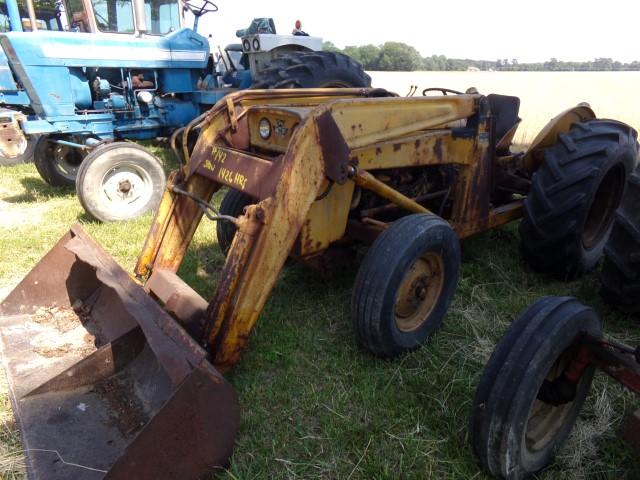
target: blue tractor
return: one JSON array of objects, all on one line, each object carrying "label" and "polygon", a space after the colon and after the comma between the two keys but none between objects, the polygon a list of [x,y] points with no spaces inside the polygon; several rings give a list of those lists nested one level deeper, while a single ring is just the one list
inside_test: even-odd
[{"label": "blue tractor", "polygon": [[[6,56],[7,68],[0,71],[0,154],[5,158],[32,155],[39,173],[51,185],[75,185],[80,201],[87,212],[98,220],[111,221],[136,217],[156,205],[164,187],[165,178],[161,163],[149,150],[127,140],[168,138],[177,130],[197,118],[230,92],[246,88],[369,87],[370,79],[357,62],[342,54],[322,50],[322,38],[306,36],[277,35],[272,19],[256,19],[248,29],[238,31],[241,43],[229,45],[224,51],[212,52],[210,39],[198,33],[198,21],[205,13],[217,11],[217,6],[209,0],[198,6],[182,0],[57,0],[52,28],[48,28],[33,15],[36,10],[30,0],[20,0],[30,6],[22,12],[16,0],[6,0],[10,31],[0,34],[0,44]],[[184,27],[184,14],[188,10],[194,15],[193,28]],[[25,10],[31,31],[25,33]]]}]

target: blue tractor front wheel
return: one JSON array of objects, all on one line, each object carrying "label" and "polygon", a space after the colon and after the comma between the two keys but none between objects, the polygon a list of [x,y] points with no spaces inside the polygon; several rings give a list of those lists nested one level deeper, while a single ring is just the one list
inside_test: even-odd
[{"label": "blue tractor front wheel", "polygon": [[127,142],[115,142],[98,147],[89,153],[79,167],[76,182],[76,191],[80,202],[85,210],[91,217],[104,222],[127,220],[136,218],[156,208],[162,196],[166,181],[165,173],[160,160],[146,149],[136,144]]},{"label": "blue tractor front wheel", "polygon": [[[33,156],[35,165],[38,172],[44,181],[50,185],[55,186],[72,187],[75,185],[75,181],[78,169],[86,154],[84,150],[55,142],[57,138],[43,135],[39,137],[35,144]],[[69,140],[74,141],[73,136]]]}]

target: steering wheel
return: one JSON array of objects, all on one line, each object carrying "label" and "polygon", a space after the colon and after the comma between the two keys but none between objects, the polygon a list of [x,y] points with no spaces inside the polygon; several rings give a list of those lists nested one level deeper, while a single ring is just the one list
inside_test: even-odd
[{"label": "steering wheel", "polygon": [[194,16],[199,17],[207,13],[214,12],[218,11],[218,6],[210,0],[203,0],[203,3],[199,7],[195,5],[190,1],[183,1],[184,9],[189,10]]},{"label": "steering wheel", "polygon": [[427,92],[436,91],[441,92],[446,97],[449,93],[457,95],[461,95],[464,93],[462,92],[446,88],[434,87],[432,88],[427,88],[423,90],[422,94],[423,96],[427,96]]}]

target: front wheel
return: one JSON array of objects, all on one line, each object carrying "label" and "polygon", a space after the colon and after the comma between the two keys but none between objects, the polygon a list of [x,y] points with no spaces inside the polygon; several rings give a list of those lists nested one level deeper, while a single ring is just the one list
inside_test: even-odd
[{"label": "front wheel", "polygon": [[[231,216],[236,218],[242,215],[246,207],[255,203],[254,199],[245,193],[233,189],[229,189],[222,200],[219,211],[221,215]],[[218,221],[216,225],[216,230],[219,247],[224,255],[226,256],[230,248],[236,233],[236,227],[233,223],[226,221]]]},{"label": "front wheel", "polygon": [[133,219],[142,215],[159,205],[166,181],[165,172],[159,160],[144,148],[135,144],[124,142],[115,142],[98,148],[90,153],[80,165],[76,183],[76,191],[81,204],[88,214],[98,220],[105,222]]},{"label": "front wheel", "polygon": [[[44,181],[53,186],[74,186],[79,167],[86,155],[84,150],[66,145],[55,143],[55,139],[43,135],[38,138],[35,144],[33,156],[35,165],[37,170]],[[74,141],[76,139],[72,138],[70,140]]]},{"label": "front wheel", "polygon": [[431,214],[413,214],[396,221],[378,237],[367,253],[357,275],[352,301],[352,318],[360,344],[375,355],[382,357],[393,357],[420,348],[440,326],[448,309],[458,283],[461,255],[459,241],[451,226],[441,218]]},{"label": "front wheel", "polygon": [[470,428],[470,441],[473,450],[490,474],[512,480],[528,478],[551,463],[555,454],[567,439],[587,396],[595,370],[593,366],[588,366],[576,383],[570,382],[564,375],[577,352],[580,336],[585,333],[597,338],[602,335],[600,320],[596,313],[573,298],[545,297],[527,308],[512,324],[495,349],[484,370],[473,401]]}]

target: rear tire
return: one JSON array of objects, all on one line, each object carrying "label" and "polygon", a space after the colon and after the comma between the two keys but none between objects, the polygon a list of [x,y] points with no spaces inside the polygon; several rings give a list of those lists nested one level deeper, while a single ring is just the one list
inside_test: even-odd
[{"label": "rear tire", "polygon": [[461,256],[459,241],[451,226],[441,218],[431,214],[412,214],[397,220],[377,238],[367,253],[356,278],[351,307],[353,321],[359,343],[375,355],[381,357],[393,357],[420,348],[440,326],[449,307],[458,284]]},{"label": "rear tire", "polygon": [[32,162],[36,144],[39,137],[36,135],[32,135],[26,138],[26,144],[24,152],[22,154],[11,157],[7,157],[0,155],[0,166],[11,166],[23,163],[27,163]]},{"label": "rear tire", "polygon": [[86,155],[85,151],[81,149],[59,144],[49,141],[50,137],[42,135],[38,138],[35,144],[33,158],[37,170],[45,182],[53,186],[74,186],[79,167]]},{"label": "rear tire", "polygon": [[626,191],[620,207],[616,213],[613,229],[605,250],[605,260],[601,276],[602,286],[601,293],[604,299],[621,310],[630,313],[640,313],[640,168],[629,179]]},{"label": "rear tire", "polygon": [[315,52],[293,52],[274,59],[253,79],[252,89],[304,88],[366,88],[371,86],[371,77],[365,73],[361,64],[341,53],[325,51]]},{"label": "rear tire", "polygon": [[165,172],[159,160],[144,148],[136,144],[125,142],[116,142],[99,147],[91,152],[82,163],[78,171],[76,190],[80,202],[87,213],[95,219],[105,222],[128,220],[138,217],[155,208],[159,204],[166,182]]},{"label": "rear tire", "polygon": [[[498,344],[484,370],[473,402],[470,426],[470,438],[472,449],[487,470],[493,475],[515,480],[526,478],[549,465],[569,435],[588,393],[595,369],[591,365],[585,370],[570,396],[571,400],[556,400],[556,406],[537,397],[560,394],[551,382],[561,376],[575,352],[576,338],[583,332],[599,338],[602,334],[600,320],[594,311],[573,298],[544,297],[521,313]],[[562,396],[567,397],[567,391]]]},{"label": "rear tire", "polygon": [[601,256],[611,230],[615,211],[619,206],[626,181],[636,165],[638,153],[635,130],[624,124],[610,120],[594,120],[589,122],[575,124],[568,133],[559,135],[558,143],[545,151],[543,163],[533,177],[530,193],[524,202],[523,220],[519,226],[525,260],[536,270],[566,279],[575,278],[593,269]]},{"label": "rear tire", "polygon": [[[254,199],[248,195],[238,190],[229,189],[222,201],[220,207],[220,214],[234,217],[238,217],[242,215],[246,207],[255,203]],[[233,223],[226,221],[218,221],[216,225],[216,229],[219,247],[226,258],[226,256],[230,248],[236,232],[236,227]]]}]

